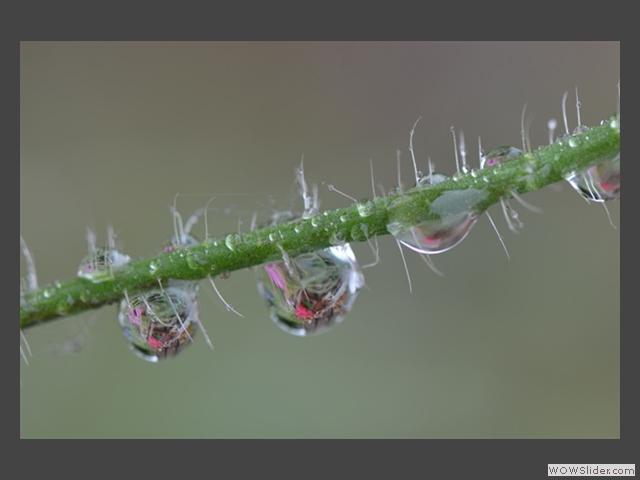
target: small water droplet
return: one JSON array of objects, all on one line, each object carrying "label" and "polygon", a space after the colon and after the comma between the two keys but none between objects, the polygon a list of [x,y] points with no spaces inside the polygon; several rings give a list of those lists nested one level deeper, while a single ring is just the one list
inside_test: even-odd
[{"label": "small water droplet", "polygon": [[617,118],[612,120],[611,119],[610,127],[615,130],[619,131],[620,129],[620,123],[618,119]]},{"label": "small water droplet", "polygon": [[345,233],[339,230],[332,234],[330,241],[332,245],[340,245],[344,243],[346,238]]},{"label": "small water droplet", "polygon": [[365,233],[361,227],[363,225],[355,225],[351,230],[351,238],[355,241],[361,242],[366,240],[367,238],[366,234]]},{"label": "small water droplet", "polygon": [[113,273],[124,268],[130,261],[130,257],[114,249],[108,248],[96,249],[84,257],[81,262],[76,276],[92,281],[94,283],[99,283],[113,278]]},{"label": "small water droplet", "polygon": [[151,275],[155,274],[155,273],[158,269],[158,265],[154,262],[150,262],[149,267],[149,271]]},{"label": "small water droplet", "polygon": [[580,139],[577,137],[570,137],[568,141],[568,145],[573,148],[578,147],[582,143]]},{"label": "small water droplet", "polygon": [[54,295],[55,291],[55,288],[51,287],[45,287],[42,292],[42,294],[44,297],[45,298],[50,298]]},{"label": "small water droplet", "polygon": [[375,209],[375,205],[373,201],[366,199],[357,204],[357,208],[358,212],[361,217],[367,217],[371,215]]},{"label": "small water droplet", "polygon": [[239,244],[241,240],[240,234],[234,233],[226,236],[225,241],[225,243],[228,249],[232,251],[235,251]]},{"label": "small water droplet", "polygon": [[321,222],[321,218],[318,216],[313,216],[311,220],[311,224],[313,227],[317,227],[319,226]]},{"label": "small water droplet", "polygon": [[348,218],[346,215],[342,215],[338,218],[340,218],[340,221],[344,223],[345,222],[349,219]]},{"label": "small water droplet", "polygon": [[523,154],[523,151],[517,148],[509,146],[502,146],[492,150],[481,158],[481,168],[491,167],[502,164],[519,157]]}]

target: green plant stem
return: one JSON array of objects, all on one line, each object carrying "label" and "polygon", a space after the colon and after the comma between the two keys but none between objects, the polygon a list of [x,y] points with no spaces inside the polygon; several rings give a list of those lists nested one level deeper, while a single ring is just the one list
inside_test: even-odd
[{"label": "green plant stem", "polygon": [[525,154],[501,165],[473,171],[433,185],[415,188],[392,196],[377,198],[344,208],[323,212],[313,217],[259,229],[245,234],[232,234],[222,238],[208,239],[198,246],[185,247],[154,257],[131,262],[124,269],[115,271],[112,279],[99,283],[79,278],[63,283],[50,284],[21,296],[20,328],[24,329],[43,322],[93,309],[119,301],[126,291],[131,293],[157,286],[159,281],[170,279],[197,280],[281,259],[283,249],[291,257],[307,252],[330,247],[339,243],[364,241],[374,236],[388,234],[387,226],[391,219],[409,227],[436,215],[431,209],[432,203],[446,191],[463,191],[472,189],[483,193],[473,207],[478,216],[503,198],[510,198],[513,192],[524,194],[563,180],[568,175],[612,158],[620,152],[620,117],[618,113],[601,125],[584,133]]}]

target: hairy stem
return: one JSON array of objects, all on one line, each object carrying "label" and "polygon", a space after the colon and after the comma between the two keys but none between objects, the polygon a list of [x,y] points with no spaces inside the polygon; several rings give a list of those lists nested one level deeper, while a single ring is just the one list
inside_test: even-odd
[{"label": "hairy stem", "polygon": [[132,262],[123,269],[114,271],[113,278],[99,283],[79,278],[63,283],[50,284],[21,296],[20,321],[21,329],[119,301],[126,291],[130,293],[157,286],[159,281],[170,279],[197,280],[281,259],[283,250],[292,256],[346,242],[359,242],[378,235],[388,234],[387,226],[391,220],[410,226],[437,215],[431,211],[431,204],[446,191],[465,191],[470,189],[482,192],[473,208],[478,215],[503,198],[540,189],[562,180],[569,174],[610,159],[620,153],[620,117],[618,113],[599,126],[564,141],[545,146],[500,165],[470,172],[433,185],[414,188],[397,195],[366,200],[356,205],[321,213],[313,217],[259,229],[245,234],[231,234],[224,238],[208,239],[199,245],[181,248],[155,257]]}]

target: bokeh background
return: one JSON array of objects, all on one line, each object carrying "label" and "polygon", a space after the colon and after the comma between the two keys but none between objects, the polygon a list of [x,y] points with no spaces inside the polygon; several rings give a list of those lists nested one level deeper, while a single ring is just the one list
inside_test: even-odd
[{"label": "bokeh background", "polygon": [[[415,254],[405,251],[414,291],[411,295],[396,243],[390,235],[380,238],[380,264],[365,271],[367,284],[344,323],[315,338],[290,337],[271,323],[250,271],[234,272],[228,280],[217,280],[218,287],[244,318],[229,313],[203,282],[200,315],[216,349],[211,351],[201,337],[183,354],[162,364],[147,364],[128,351],[113,306],[26,330],[32,354],[28,367],[20,360],[21,438],[619,438],[620,203],[609,204],[613,228],[602,205],[588,204],[565,183],[526,195],[524,199],[544,210],[536,215],[513,202],[526,226],[520,234],[509,232],[499,207],[489,210],[505,238],[512,259],[508,261],[486,217],[481,219],[462,245],[433,259],[445,277],[434,275]],[[547,119],[557,118],[562,129],[561,96],[569,90],[569,125],[576,126],[574,87],[579,88],[583,124],[594,125],[617,109],[621,46],[616,42],[541,43],[351,42],[70,43],[28,42],[21,45],[20,229],[35,257],[40,283],[72,279],[86,249],[85,228],[94,227],[102,243],[109,222],[116,228],[118,245],[134,258],[151,255],[173,229],[169,206],[179,191],[178,208],[186,216],[215,196],[207,217],[213,235],[248,229],[253,212],[266,219],[275,209],[300,208],[294,185],[294,171],[304,153],[307,181],[319,184],[322,209],[345,206],[349,201],[325,188],[329,183],[356,198],[370,197],[369,158],[373,161],[376,182],[388,188],[396,184],[396,149],[401,149],[404,181],[410,183],[409,130],[420,115],[414,141],[418,161],[425,170],[428,156],[444,174],[455,171],[450,125],[465,132],[471,163],[477,162],[476,139],[480,135],[485,149],[506,144],[520,146],[520,117],[525,102],[532,119],[530,134],[532,146],[548,143]],[[373,261],[368,245],[353,245],[361,264]]]}]

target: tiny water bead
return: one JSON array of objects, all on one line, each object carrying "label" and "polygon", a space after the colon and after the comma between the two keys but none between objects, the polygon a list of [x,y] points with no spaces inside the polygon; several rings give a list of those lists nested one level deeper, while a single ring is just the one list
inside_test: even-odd
[{"label": "tiny water bead", "polygon": [[130,348],[138,357],[151,362],[174,357],[186,347],[193,343],[193,336],[197,333],[199,325],[198,306],[194,290],[170,286],[162,289],[154,289],[136,294],[130,297],[126,296],[120,303],[118,319]]},{"label": "tiny water bead", "polygon": [[364,277],[351,248],[347,243],[315,252],[303,254],[290,259],[286,255],[283,260],[270,263],[256,269],[259,290],[270,306],[270,317],[282,330],[297,336],[306,336],[323,332],[343,321],[345,315],[351,308],[359,290],[364,286]]}]

